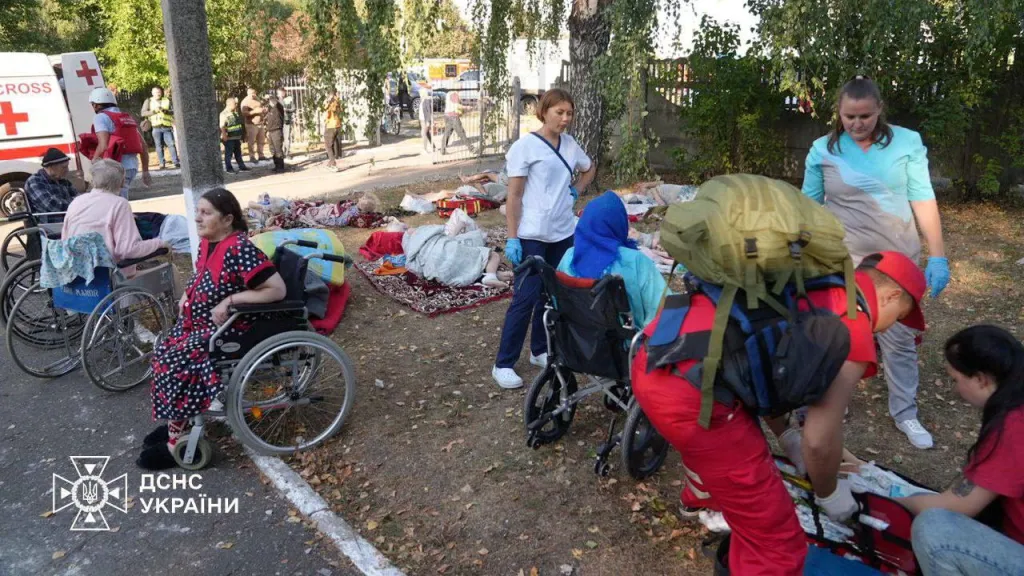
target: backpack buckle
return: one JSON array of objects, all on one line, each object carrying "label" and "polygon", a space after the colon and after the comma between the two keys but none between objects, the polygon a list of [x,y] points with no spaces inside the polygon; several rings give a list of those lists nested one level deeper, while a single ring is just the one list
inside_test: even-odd
[{"label": "backpack buckle", "polygon": [[758,256],[758,251],[756,242],[756,238],[745,238],[744,241],[744,250],[746,258],[751,259],[756,259]]},{"label": "backpack buckle", "polygon": [[793,260],[797,261],[801,260],[802,256],[802,245],[798,242],[793,242],[789,244],[789,249],[790,255]]},{"label": "backpack buckle", "polygon": [[797,241],[801,247],[806,247],[810,242],[812,238],[811,232],[805,230],[801,230],[798,237]]}]

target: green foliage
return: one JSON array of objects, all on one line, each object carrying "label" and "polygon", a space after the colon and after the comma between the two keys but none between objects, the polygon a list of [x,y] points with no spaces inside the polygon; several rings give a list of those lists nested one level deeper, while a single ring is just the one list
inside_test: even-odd
[{"label": "green foliage", "polygon": [[404,42],[403,59],[407,66],[424,58],[470,58],[478,51],[478,35],[463,19],[453,0],[403,0],[401,7],[401,36]]},{"label": "green foliage", "polygon": [[739,55],[739,27],[734,24],[721,25],[705,15],[695,36],[693,53],[689,58],[691,81],[690,100],[681,107],[684,134],[692,141],[692,149],[683,148],[675,151],[677,162],[693,182],[700,182],[721,173],[742,172],[777,174],[783,160],[783,149],[776,129],[784,101],[778,90],[764,82],[764,61],[755,55]]},{"label": "green foliage", "polygon": [[635,181],[649,173],[647,160],[651,147],[657,145],[657,138],[646,129],[646,72],[653,50],[657,0],[618,0],[610,4],[605,14],[611,24],[612,36],[608,51],[597,59],[596,66],[601,84],[607,122],[617,128],[618,146],[613,151],[612,170],[618,182]]},{"label": "green foliage", "polygon": [[[366,0],[366,15],[361,45],[365,48],[366,56],[364,63],[365,74],[364,89],[364,96],[368,104],[370,120],[383,118],[388,103],[385,97],[387,81],[387,75],[400,69],[399,51],[395,22],[396,8],[394,0]],[[366,127],[366,137],[374,142],[378,132],[380,123],[371,120]]]},{"label": "green foliage", "polygon": [[[310,133],[315,132],[316,116],[336,88],[358,86],[358,97],[367,107],[370,120],[367,124],[365,136],[373,142],[377,139],[379,120],[386,110],[385,91],[387,74],[399,71],[401,65],[398,38],[399,26],[396,20],[397,6],[394,0],[362,0],[357,4],[351,0],[306,0],[303,6],[306,15],[304,33],[307,46],[307,95],[312,106],[307,106],[304,122]],[[343,107],[343,122],[347,132],[352,128],[352,120]],[[352,103],[343,101],[347,108]]]},{"label": "green foliage", "polygon": [[[209,0],[206,4],[209,43],[216,88],[220,93],[237,93],[245,85],[265,90],[283,71],[293,69],[296,65],[282,62],[273,48],[270,40],[292,13],[293,9],[275,0]],[[130,91],[143,90],[155,85],[169,86],[169,74],[160,0],[94,0],[103,23],[105,42],[97,49],[108,80],[121,89]]]},{"label": "green foliage", "polygon": [[[1013,129],[1007,118],[1015,118],[1023,106],[1021,76],[1024,70],[1023,0],[748,0],[748,4],[760,19],[758,49],[771,59],[773,72],[781,76],[783,91],[814,100],[816,113],[831,118],[839,87],[854,74],[865,74],[879,82],[890,118],[920,128],[933,160],[949,172],[953,180],[964,182],[969,192],[988,195],[999,178],[993,175],[997,167],[1021,163],[1016,154],[991,143],[1004,141]],[[1020,139],[1020,130],[1008,137]]]}]

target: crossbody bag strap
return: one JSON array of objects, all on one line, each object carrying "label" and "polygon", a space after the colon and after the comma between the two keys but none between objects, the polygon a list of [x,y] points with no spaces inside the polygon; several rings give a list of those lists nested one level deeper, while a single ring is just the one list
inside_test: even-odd
[{"label": "crossbody bag strap", "polygon": [[531,132],[531,134],[541,140],[547,147],[553,151],[569,172],[570,176],[570,185],[574,176],[574,172],[569,164],[560,153],[558,149],[556,148],[548,141],[543,137],[535,132]]}]

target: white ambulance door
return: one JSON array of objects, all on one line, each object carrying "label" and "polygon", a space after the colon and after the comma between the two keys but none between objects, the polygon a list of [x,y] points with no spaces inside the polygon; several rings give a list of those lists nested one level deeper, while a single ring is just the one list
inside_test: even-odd
[{"label": "white ambulance door", "polygon": [[[76,142],[79,134],[90,132],[95,114],[89,101],[89,96],[93,89],[106,86],[99,64],[94,53],[90,52],[62,53],[60,59],[62,67],[67,103],[70,113]],[[91,180],[91,161],[83,156],[80,159],[82,166],[83,174],[87,180]]]},{"label": "white ambulance door", "polygon": [[75,140],[57,79],[46,55],[33,53],[0,53],[0,174],[21,172],[30,174],[38,170],[41,157],[50,146],[57,148],[74,157]]}]

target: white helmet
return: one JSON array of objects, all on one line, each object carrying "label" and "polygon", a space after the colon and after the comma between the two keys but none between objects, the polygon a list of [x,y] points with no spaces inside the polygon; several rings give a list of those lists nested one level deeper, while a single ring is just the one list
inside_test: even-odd
[{"label": "white helmet", "polygon": [[92,104],[116,104],[116,99],[113,93],[108,89],[103,87],[99,87],[92,90],[89,97],[89,102]]}]

